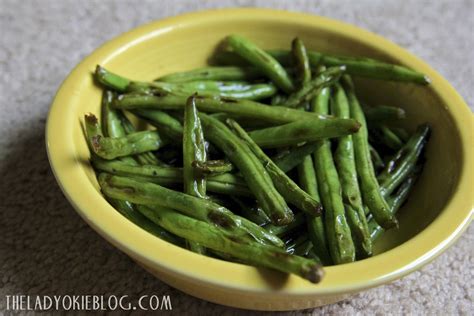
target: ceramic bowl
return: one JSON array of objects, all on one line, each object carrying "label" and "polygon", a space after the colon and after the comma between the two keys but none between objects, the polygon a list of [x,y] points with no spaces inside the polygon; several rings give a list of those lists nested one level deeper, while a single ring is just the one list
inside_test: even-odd
[{"label": "ceramic bowl", "polygon": [[[50,110],[46,133],[47,148],[52,169],[65,195],[83,219],[108,241],[127,254],[164,282],[194,296],[213,302],[236,307],[261,310],[290,310],[314,307],[338,301],[354,293],[396,280],[428,263],[449,247],[461,234],[472,220],[474,171],[473,135],[473,116],[467,105],[451,85],[426,63],[388,40],[362,29],[323,17],[265,9],[227,9],[193,13],[158,21],[139,27],[108,42],[84,59],[70,74],[59,89]],[[428,122],[433,131],[426,153],[426,166],[407,203],[399,212],[400,228],[388,232],[377,242],[375,256],[353,263],[327,267],[325,278],[320,284],[314,285],[298,277],[201,256],[158,239],[130,222],[110,206],[101,194],[93,171],[88,161],[89,153],[85,140],[81,123],[85,112],[100,113],[101,89],[93,83],[92,72],[97,64],[134,79],[149,80],[165,74],[203,66],[224,37],[235,32],[248,37],[265,48],[288,48],[294,36],[300,37],[309,49],[338,54],[370,57],[407,66],[428,75],[433,82],[428,86],[358,79],[356,84],[360,98],[370,104],[383,104],[403,107],[407,111],[406,127],[412,131],[417,124]]]}]

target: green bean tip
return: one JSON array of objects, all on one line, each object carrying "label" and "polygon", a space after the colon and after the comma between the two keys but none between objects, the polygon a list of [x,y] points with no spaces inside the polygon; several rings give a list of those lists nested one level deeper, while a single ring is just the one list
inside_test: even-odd
[{"label": "green bean tip", "polygon": [[98,119],[95,115],[91,113],[87,113],[86,115],[85,113],[85,119],[86,123],[91,124],[96,124],[98,123]]},{"label": "green bean tip", "polygon": [[307,271],[305,271],[304,275],[305,279],[315,284],[320,282],[323,278],[325,273],[324,272],[324,271],[319,264],[315,264],[310,266],[309,266]]}]

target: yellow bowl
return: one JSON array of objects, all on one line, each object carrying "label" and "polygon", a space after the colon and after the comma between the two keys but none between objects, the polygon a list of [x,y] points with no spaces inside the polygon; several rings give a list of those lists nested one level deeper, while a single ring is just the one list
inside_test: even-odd
[{"label": "yellow bowl", "polygon": [[[439,255],[459,237],[472,220],[474,171],[473,134],[473,116],[463,100],[447,81],[425,63],[388,40],[353,26],[322,17],[264,9],[226,9],[188,14],[159,21],[137,28],[108,42],[82,61],[71,73],[58,91],[51,108],[46,129],[47,150],[53,171],[64,193],[79,214],[101,235],[165,282],[185,292],[203,299],[230,306],[261,310],[290,310],[314,307],[338,301],[351,294],[395,280],[419,268]],[[89,154],[84,138],[81,122],[85,112],[99,113],[101,90],[93,83],[92,72],[97,64],[130,78],[149,80],[168,73],[190,69],[205,65],[207,59],[225,36],[232,33],[243,34],[265,48],[288,48],[293,37],[300,36],[310,49],[341,54],[367,56],[408,66],[426,74],[433,80],[427,87],[361,79],[356,82],[360,97],[367,102],[402,106],[407,112],[406,127],[413,129],[417,124],[429,122],[434,130],[427,149],[425,168],[407,204],[400,212],[400,229],[388,232],[376,245],[377,255],[363,261],[326,268],[326,276],[320,284],[314,285],[298,277],[201,256],[163,241],[132,224],[109,205],[100,193],[94,173],[87,161]]]}]

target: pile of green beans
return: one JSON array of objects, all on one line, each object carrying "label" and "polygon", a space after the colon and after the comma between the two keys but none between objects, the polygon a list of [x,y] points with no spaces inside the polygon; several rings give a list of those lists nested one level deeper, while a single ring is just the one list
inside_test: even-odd
[{"label": "pile of green beans", "polygon": [[[302,39],[294,38],[290,51],[265,51],[243,36],[229,35],[214,59],[222,64],[162,76],[153,81],[128,79],[97,65],[94,77],[99,86],[104,88],[100,120],[94,114],[86,113],[84,121],[87,142],[91,153],[90,162],[97,173],[98,183],[107,201],[130,221],[161,239],[199,254],[240,263],[269,268],[296,275],[316,284],[324,277],[323,266],[347,263],[373,255],[373,245],[384,231],[398,226],[396,214],[406,201],[422,169],[424,151],[431,129],[426,123],[411,133],[400,125],[406,115],[402,108],[387,105],[361,106],[352,77],[360,76],[422,85],[430,83],[427,77],[411,69],[370,59],[334,56],[307,50]],[[149,124],[152,129],[138,130],[130,120],[132,116]]]}]

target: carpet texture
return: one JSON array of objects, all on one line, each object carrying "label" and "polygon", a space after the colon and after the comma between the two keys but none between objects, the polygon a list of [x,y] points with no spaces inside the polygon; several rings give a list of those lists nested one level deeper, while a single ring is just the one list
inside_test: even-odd
[{"label": "carpet texture", "polygon": [[[191,313],[227,315],[245,312],[196,299],[166,285],[143,270],[123,254],[111,246],[83,222],[63,196],[53,177],[48,164],[44,144],[45,119],[54,94],[65,77],[80,60],[104,42],[140,24],[180,13],[208,8],[234,6],[261,6],[307,12],[327,16],[358,25],[388,38],[424,59],[449,80],[470,105],[474,105],[474,20],[473,0],[403,1],[327,1],[139,1],[14,1],[0,0],[0,204],[0,311],[6,308],[5,295],[18,294],[42,295],[49,294],[127,294],[134,298],[146,294],[170,294],[175,314]],[[396,282],[358,294],[342,302],[316,309],[289,313],[353,315],[358,314],[473,314],[474,230],[472,225],[457,243],[433,262],[422,269]]]}]

